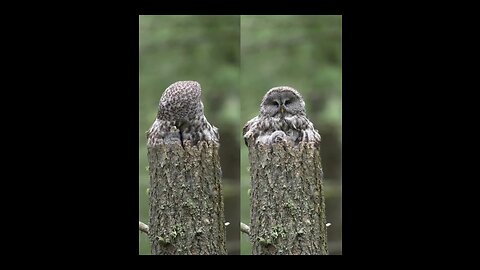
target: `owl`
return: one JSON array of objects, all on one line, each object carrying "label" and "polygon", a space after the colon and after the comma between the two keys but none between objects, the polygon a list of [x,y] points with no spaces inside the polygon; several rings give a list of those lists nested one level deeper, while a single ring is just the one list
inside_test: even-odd
[{"label": "owl", "polygon": [[219,138],[218,129],[208,122],[204,114],[204,107],[201,98],[201,87],[199,83],[195,81],[179,81],[170,85],[164,92],[160,99],[157,116],[151,127],[147,132],[147,143],[150,145],[155,145],[161,142],[170,143],[178,142],[183,144],[188,141],[194,145],[200,141],[211,141],[218,142]]},{"label": "owl", "polygon": [[305,103],[301,95],[294,88],[286,86],[281,86],[270,89],[264,96],[260,106],[260,114],[247,122],[243,129],[244,140],[247,145],[252,141],[256,143],[271,144],[283,141],[289,141],[294,143],[305,142],[312,142],[319,143],[321,139],[320,135],[306,115]]}]

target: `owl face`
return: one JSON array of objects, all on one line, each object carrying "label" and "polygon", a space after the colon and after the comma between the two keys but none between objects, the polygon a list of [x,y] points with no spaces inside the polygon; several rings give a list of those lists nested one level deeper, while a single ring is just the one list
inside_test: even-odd
[{"label": "owl face", "polygon": [[280,118],[289,117],[295,115],[301,115],[305,114],[305,104],[300,94],[294,89],[285,85],[280,87],[276,87],[269,90],[264,97],[261,104],[260,111],[261,115]]}]

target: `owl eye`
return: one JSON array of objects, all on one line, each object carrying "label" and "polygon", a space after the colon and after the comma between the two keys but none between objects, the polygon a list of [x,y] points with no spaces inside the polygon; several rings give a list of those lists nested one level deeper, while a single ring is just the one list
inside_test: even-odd
[{"label": "owl eye", "polygon": [[289,100],[287,100],[283,103],[286,105],[290,104],[292,102]]},{"label": "owl eye", "polygon": [[279,102],[275,101],[273,101],[272,100],[271,105],[277,106],[278,107],[279,106]]}]

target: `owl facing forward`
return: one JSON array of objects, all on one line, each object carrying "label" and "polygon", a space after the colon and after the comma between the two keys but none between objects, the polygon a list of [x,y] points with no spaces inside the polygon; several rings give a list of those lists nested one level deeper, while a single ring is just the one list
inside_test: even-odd
[{"label": "owl facing forward", "polygon": [[319,143],[321,139],[320,135],[306,115],[305,103],[301,95],[293,88],[286,86],[281,86],[270,89],[264,96],[260,106],[260,114],[247,122],[243,129],[244,140],[247,145],[251,142],[267,144],[270,144],[282,141],[290,141],[295,143],[304,142],[312,142]]},{"label": "owl facing forward", "polygon": [[179,81],[170,85],[165,91],[161,97],[159,105],[156,119],[147,133],[147,144],[151,145],[155,145],[161,142],[169,143],[176,142],[184,143],[188,141],[194,144],[200,141],[211,141],[218,142],[219,138],[218,129],[208,122],[204,114],[204,107],[201,98],[201,87],[199,83],[195,81]]}]

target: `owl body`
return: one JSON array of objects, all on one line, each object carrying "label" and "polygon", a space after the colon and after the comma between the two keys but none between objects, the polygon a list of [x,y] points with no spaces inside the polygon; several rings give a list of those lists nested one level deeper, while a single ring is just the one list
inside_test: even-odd
[{"label": "owl body", "polygon": [[148,143],[154,145],[162,141],[167,142],[179,142],[183,143],[189,140],[193,145],[200,141],[210,141],[219,142],[218,129],[209,123],[204,114],[204,108],[201,99],[201,87],[199,83],[195,81],[179,81],[169,86],[163,94],[160,100],[157,116],[155,121],[147,133]]},{"label": "owl body", "polygon": [[286,86],[281,86],[270,89],[265,95],[260,106],[260,114],[249,121],[244,127],[244,137],[247,145],[253,139],[257,143],[271,144],[282,140],[291,141],[298,143],[301,141],[307,141],[319,143],[321,139],[320,135],[306,115],[305,108],[305,104],[301,95],[293,88]]}]

